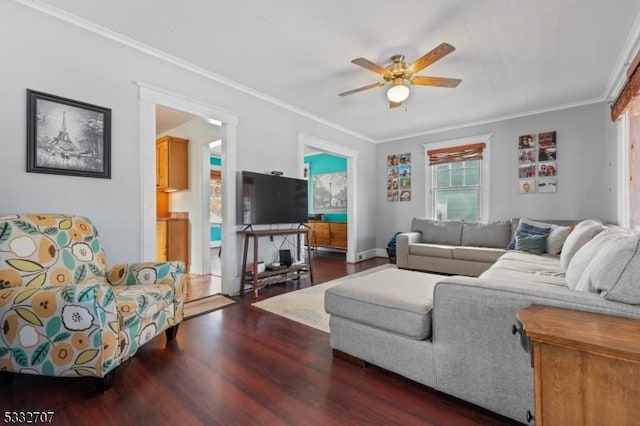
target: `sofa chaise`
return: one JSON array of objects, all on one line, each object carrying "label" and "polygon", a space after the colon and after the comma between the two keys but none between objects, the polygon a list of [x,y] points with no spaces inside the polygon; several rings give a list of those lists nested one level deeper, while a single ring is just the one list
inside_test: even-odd
[{"label": "sofa chaise", "polygon": [[[353,279],[327,290],[325,297],[325,309],[330,315],[330,343],[336,355],[346,355],[384,368],[441,391],[521,422],[527,422],[527,413],[534,412],[534,387],[530,356],[514,329],[517,311],[534,303],[640,319],[640,238],[633,232],[586,219],[578,224],[565,240],[560,256],[508,250],[479,277],[447,276],[390,268],[381,272]],[[552,227],[549,223],[548,230],[532,240],[546,240]]]},{"label": "sofa chaise", "polygon": [[10,384],[15,373],[71,377],[95,377],[98,390],[106,390],[112,385],[115,369],[135,354],[138,348],[163,331],[169,340],[174,339],[184,311],[184,265],[179,262],[153,262],[112,265],[108,270],[104,250],[98,238],[98,232],[89,219],[75,215],[59,214],[21,214],[0,217],[0,380],[1,384]]}]

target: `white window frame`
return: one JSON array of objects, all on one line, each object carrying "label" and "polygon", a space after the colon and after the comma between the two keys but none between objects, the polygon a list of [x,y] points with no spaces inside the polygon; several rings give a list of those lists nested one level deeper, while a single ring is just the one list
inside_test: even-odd
[{"label": "white window frame", "polygon": [[618,225],[625,227],[630,227],[630,212],[629,183],[631,170],[630,169],[630,160],[629,153],[631,145],[630,130],[629,110],[627,110],[616,123],[617,129],[617,159],[618,167],[617,216]]},{"label": "white window frame", "polygon": [[[491,141],[492,133],[456,139],[446,140],[423,144],[423,148],[425,152],[429,150],[446,148],[474,143],[484,143],[483,157],[480,168],[479,221],[490,221],[490,177]],[[435,167],[429,166],[428,155],[425,155],[426,159],[425,164],[425,216],[432,219],[436,219],[434,185],[436,181]]]}]

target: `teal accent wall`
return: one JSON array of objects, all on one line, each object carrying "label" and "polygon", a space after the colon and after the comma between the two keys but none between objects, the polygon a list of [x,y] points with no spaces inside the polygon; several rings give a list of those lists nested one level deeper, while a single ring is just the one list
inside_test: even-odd
[{"label": "teal accent wall", "polygon": [[[221,241],[221,225],[217,224],[215,225],[211,225],[210,228],[210,240],[213,242]],[[215,156],[210,156],[210,165],[213,166],[221,166],[221,157]]]},{"label": "teal accent wall", "polygon": [[[311,181],[314,174],[319,174],[337,172],[347,171],[347,159],[345,158],[325,153],[320,153],[318,154],[308,155],[304,157],[304,162],[309,164],[309,181]],[[347,213],[323,213],[324,220],[330,222],[347,222]],[[313,215],[312,206],[313,195],[311,185],[309,188],[309,203],[310,215]]]},{"label": "teal accent wall", "polygon": [[211,225],[210,228],[210,240],[213,241],[221,241],[221,225],[217,224],[215,225]]}]

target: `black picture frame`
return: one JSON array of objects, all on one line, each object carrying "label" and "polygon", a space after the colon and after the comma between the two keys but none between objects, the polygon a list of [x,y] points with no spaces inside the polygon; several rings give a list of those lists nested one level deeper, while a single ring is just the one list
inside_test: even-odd
[{"label": "black picture frame", "polygon": [[111,109],[28,89],[27,90],[27,172],[100,178],[111,179]]}]

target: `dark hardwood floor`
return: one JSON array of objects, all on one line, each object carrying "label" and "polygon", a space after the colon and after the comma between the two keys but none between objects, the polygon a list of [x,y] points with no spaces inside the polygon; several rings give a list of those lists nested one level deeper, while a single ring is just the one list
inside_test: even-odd
[{"label": "dark hardwood floor", "polygon": [[[327,334],[251,306],[255,300],[249,292],[241,302],[218,311],[182,322],[175,342],[167,343],[163,333],[140,349],[136,356],[118,370],[113,388],[104,394],[96,392],[91,379],[70,379],[17,375],[11,385],[0,388],[0,407],[5,411],[54,410],[53,424],[70,425],[359,425],[506,425],[514,422],[376,367],[364,369],[332,357]],[[320,253],[314,256],[315,283],[319,283],[386,263],[386,259],[378,258],[347,266],[342,254]],[[260,299],[310,285],[305,280],[269,286],[260,291]]]}]

